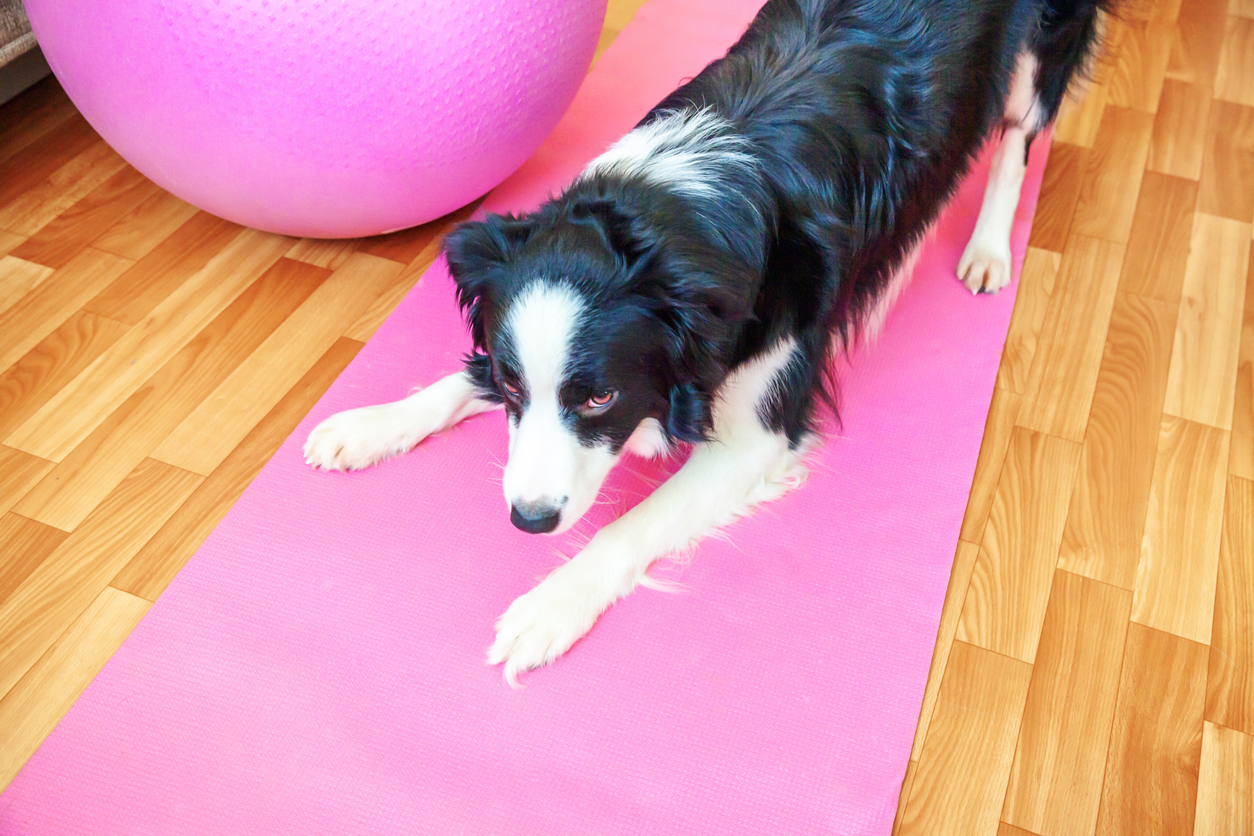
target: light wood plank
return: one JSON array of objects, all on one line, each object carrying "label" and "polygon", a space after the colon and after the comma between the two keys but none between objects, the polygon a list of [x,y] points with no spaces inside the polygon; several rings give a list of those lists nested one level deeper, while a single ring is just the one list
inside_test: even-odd
[{"label": "light wood plank", "polygon": [[1247,274],[1236,382],[1234,389],[1234,404],[1229,472],[1249,480],[1254,480],[1254,250],[1252,250],[1250,265]]},{"label": "light wood plank", "polygon": [[114,586],[153,601],[157,598],[247,487],[259,471],[361,348],[361,343],[342,337],[318,361],[214,471],[188,498],[158,532],[140,550],[112,582]]},{"label": "light wood plank", "polygon": [[356,251],[408,265],[425,255],[429,250],[432,244],[442,239],[452,225],[468,218],[477,210],[483,199],[479,197],[464,206],[422,225],[384,235],[361,239]]},{"label": "light wood plank", "polygon": [[94,248],[138,261],[149,254],[197,214],[199,210],[164,190],[160,190],[119,220],[90,243]]},{"label": "light wood plank", "polygon": [[1078,444],[1016,427],[1012,437],[959,621],[957,639],[1031,664],[1036,653],[1080,451]]},{"label": "light wood plank", "polygon": [[27,239],[23,236],[0,229],[0,258],[6,255]]},{"label": "light wood plank", "polygon": [[100,138],[81,116],[75,113],[35,143],[31,144],[0,162],[0,211],[32,189],[78,155],[100,143]]},{"label": "light wood plank", "polygon": [[4,559],[0,561],[0,606],[64,540],[68,535],[62,531],[11,513],[0,514],[0,543],[4,543]]},{"label": "light wood plank", "polygon": [[1199,213],[1194,220],[1191,251],[1186,268],[1164,408],[1168,414],[1227,430],[1231,429],[1247,274],[1250,261],[1251,225]]},{"label": "light wood plank", "polygon": [[1002,822],[997,832],[997,836],[1040,836],[1040,834],[1036,834],[1018,827]]},{"label": "light wood plank", "polygon": [[[6,514],[54,467],[55,463],[6,447],[0,446],[0,503],[0,515]],[[4,544],[4,539],[0,536],[0,544]]]},{"label": "light wood plank", "polygon": [[1222,46],[1220,52],[1214,87],[1215,98],[1254,106],[1254,19],[1231,16],[1226,21]]},{"label": "light wood plank", "polygon": [[1134,834],[1190,834],[1194,817],[1202,735],[1206,656],[1206,647],[1132,622],[1129,628],[1095,836],[1124,836]]},{"label": "light wood plank", "polygon": [[[124,455],[132,449],[124,429],[135,422],[136,413],[141,414],[150,390],[142,389],[108,415],[94,432],[81,442],[14,506],[15,512],[66,531],[72,531],[134,467],[134,463],[115,478],[110,478],[109,465],[125,467]],[[94,471],[101,471],[107,478],[102,484],[91,482]],[[68,479],[73,483],[63,486],[62,482]],[[85,478],[75,478],[85,471]]]},{"label": "light wood plank", "polygon": [[169,357],[183,348],[203,327],[225,309],[240,293],[274,264],[291,245],[290,239],[250,230],[241,234],[152,311],[148,317],[98,358],[7,438],[6,444],[55,461],[63,459],[149,378]]},{"label": "light wood plank", "polygon": [[913,783],[914,776],[917,770],[917,762],[911,759],[908,763],[905,777],[903,783],[897,813],[895,818],[892,832],[892,836],[898,836],[901,826],[906,804],[908,800]]},{"label": "light wood plank", "polygon": [[399,272],[384,286],[380,288],[378,293],[370,304],[345,331],[345,336],[363,342],[367,342],[423,276],[439,254],[444,236],[440,235],[408,266]]},{"label": "light wood plank", "polygon": [[1097,239],[1073,235],[1062,261],[1048,305],[1030,372],[1018,422],[1022,426],[1077,442],[1082,441],[1119,279],[1124,250],[1121,246]]},{"label": "light wood plank", "polygon": [[1214,101],[1210,109],[1202,167],[1198,204],[1199,211],[1247,223],[1254,220],[1254,108],[1223,101]]},{"label": "light wood plank", "polygon": [[1108,105],[1103,112],[1101,123],[1090,152],[1071,228],[1071,235],[1084,235],[1122,244],[1128,241],[1141,181],[1148,156],[1154,118],[1153,114]]},{"label": "light wood plank", "polygon": [[53,172],[43,181],[0,208],[0,226],[24,236],[34,235],[124,168],[127,163],[109,146],[99,139]]},{"label": "light wood plank", "polygon": [[1129,591],[1060,571],[1056,574],[1030,683],[1001,820],[1044,836],[1092,833],[1096,823],[1109,738],[1117,696],[1131,599]]},{"label": "light wood plank", "polygon": [[1228,481],[1217,580],[1208,674],[1206,718],[1210,721],[1249,734],[1254,734],[1254,482],[1231,476]]},{"label": "light wood plank", "polygon": [[332,270],[338,269],[357,248],[360,244],[360,239],[317,239],[303,238],[296,242],[290,250],[286,253],[285,257]]},{"label": "light wood plank", "polygon": [[1061,255],[1051,251],[1029,247],[1026,253],[1016,295],[1015,305],[997,377],[997,387],[1022,395],[1026,389],[1040,334],[1061,263]]},{"label": "light wood plank", "polygon": [[7,369],[61,325],[67,318],[67,312],[77,309],[134,263],[129,260],[88,248],[46,278],[0,315],[0,369]]},{"label": "light wood plank", "polygon": [[438,223],[442,224],[425,248],[418,253],[387,287],[383,289],[372,303],[353,325],[346,330],[345,336],[364,342],[370,339],[381,325],[440,255],[445,237],[456,225],[469,219],[479,207],[477,201],[442,218]]},{"label": "light wood plank", "polygon": [[1177,304],[1182,294],[1191,244],[1198,187],[1196,182],[1148,171],[1144,177],[1118,285],[1122,291]]},{"label": "light wood plank", "polygon": [[1181,3],[1167,69],[1167,77],[1202,85],[1210,89],[1213,83],[1222,44],[1227,12],[1227,0],[1189,0]]},{"label": "light wood plank", "polygon": [[953,646],[928,737],[913,782],[900,830],[901,836],[980,836],[997,832],[1005,788],[1032,666],[958,641]]},{"label": "light wood plank", "polygon": [[202,481],[199,476],[147,459],[68,537],[0,605],[0,696],[7,694],[66,629],[106,587],[108,583]]},{"label": "light wood plank", "polygon": [[1167,79],[1163,86],[1153,130],[1147,167],[1151,171],[1197,181],[1201,175],[1211,100],[1210,90],[1205,86]]},{"label": "light wood plank", "polygon": [[613,0],[608,4],[603,26],[604,28],[612,31],[619,32],[633,19],[640,8],[647,0]]},{"label": "light wood plank", "polygon": [[333,345],[403,268],[392,262],[357,251],[336,271],[256,350],[153,452],[153,458],[208,476],[292,386],[312,367],[314,361]]},{"label": "light wood plank", "polygon": [[51,334],[42,340],[0,376],[0,438],[5,437],[34,413],[58,391],[126,333],[126,325],[80,311],[71,316]]},{"label": "light wood plank", "polygon": [[1205,723],[1198,783],[1196,814],[1193,832],[1195,836],[1248,836],[1254,832],[1254,737],[1210,723]]},{"label": "light wood plank", "polygon": [[1107,102],[1111,105],[1149,112],[1156,112],[1162,91],[1173,38],[1174,26],[1170,21],[1140,21],[1124,20],[1121,25],[1124,30],[1120,36],[1114,70],[1111,76]]},{"label": "light wood plank", "polygon": [[18,152],[33,145],[79,114],[55,79],[48,78],[32,87],[23,94],[4,104],[6,119],[0,123],[0,162],[7,160]]},{"label": "light wood plank", "polygon": [[1228,450],[1228,432],[1169,416],[1163,416],[1137,573],[1132,618],[1139,623],[1207,645],[1210,640],[1222,524]]},{"label": "light wood plank", "polygon": [[65,457],[15,508],[16,513],[71,531],[219,385],[331,274],[327,270],[287,259],[280,259]]},{"label": "light wood plank", "polygon": [[1002,467],[1020,406],[1021,396],[995,387],[985,431],[960,535],[964,539],[972,543],[979,543],[982,539],[1002,471]]},{"label": "light wood plank", "polygon": [[[390,260],[401,264],[407,265],[422,253],[440,233],[447,223],[447,216],[443,216],[421,225],[387,234],[360,239],[356,252]],[[477,205],[479,201],[475,200],[473,205]]]},{"label": "light wood plank", "polygon": [[5,256],[0,259],[0,313],[5,312],[31,293],[36,288],[50,277],[55,271],[50,268],[10,256]]},{"label": "light wood plank", "polygon": [[938,632],[938,636],[931,664],[911,754],[911,760],[916,761],[920,758],[953,643],[963,602],[979,552],[979,546],[960,539],[951,572]]},{"label": "light wood plank", "polygon": [[619,33],[617,30],[603,28],[598,40],[598,43],[594,53],[593,62],[593,67],[604,52],[616,39]]},{"label": "light wood plank", "polygon": [[15,256],[56,268],[65,266],[93,240],[98,237],[121,217],[127,214],[161,190],[157,186],[133,168],[126,166],[38,231],[14,251]]},{"label": "light wood plank", "polygon": [[1106,85],[1102,84],[1081,82],[1081,90],[1073,90],[1063,102],[1053,129],[1056,142],[1083,148],[1091,148],[1095,140],[1105,106],[1108,92]]},{"label": "light wood plank", "polygon": [[1115,72],[1116,60],[1119,53],[1119,42],[1124,30],[1119,20],[1107,16],[1102,22],[1102,45],[1096,60],[1091,61],[1090,71],[1076,80],[1063,102],[1053,129],[1053,137],[1056,141],[1089,148],[1095,143],[1110,94],[1110,81]]},{"label": "light wood plank", "polygon": [[1177,313],[1175,304],[1121,293],[1116,300],[1095,391],[1060,552],[1060,568],[1129,590],[1134,588],[1150,494]]},{"label": "light wood plank", "polygon": [[116,281],[84,306],[87,311],[131,325],[137,325],[176,290],[201,270],[243,231],[242,227],[209,214],[202,212],[195,215]]},{"label": "light wood plank", "polygon": [[605,20],[594,56],[593,62],[594,66],[604,52],[617,38],[622,28],[635,14],[639,6],[643,4],[644,0],[610,0],[607,7]]},{"label": "light wood plank", "polygon": [[0,702],[0,790],[7,786],[145,614],[151,603],[112,588],[105,588],[54,644]]}]

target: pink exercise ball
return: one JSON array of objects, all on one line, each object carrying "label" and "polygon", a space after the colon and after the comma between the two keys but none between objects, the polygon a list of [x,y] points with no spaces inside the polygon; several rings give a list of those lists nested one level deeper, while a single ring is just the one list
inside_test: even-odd
[{"label": "pink exercise ball", "polygon": [[151,180],[198,207],[238,223],[285,234],[318,237],[356,237],[417,225],[463,206],[501,182],[536,150],[572,102],[595,53],[607,0],[25,0],[38,41],[58,79],[86,119],[114,149]]}]

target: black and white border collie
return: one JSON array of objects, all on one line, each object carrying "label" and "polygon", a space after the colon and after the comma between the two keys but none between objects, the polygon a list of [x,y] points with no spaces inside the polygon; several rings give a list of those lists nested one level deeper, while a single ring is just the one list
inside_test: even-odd
[{"label": "black and white border collie", "polygon": [[444,250],[475,343],[463,369],[398,402],[343,412],[317,426],[304,447],[310,465],[347,471],[374,465],[477,413],[504,408],[510,439],[503,484],[512,522],[526,533],[558,533],[569,529],[591,507],[607,474],[624,453],[654,457],[690,443],[692,454],[677,473],[504,611],[487,657],[514,683],[517,673],[551,662],[588,631],[602,612],[645,580],[648,566],[801,482],[818,411],[835,403],[830,371],[832,354],[874,330],[912,266],[912,254],[988,137],[999,141],[979,220],[956,272],[970,291],[995,293],[1011,279],[1010,232],[1032,138],[1052,121],[1072,79],[1091,56],[1107,0],[770,0],[729,52],[665,99],[560,195],[524,217],[496,216],[463,225],[448,236]]}]

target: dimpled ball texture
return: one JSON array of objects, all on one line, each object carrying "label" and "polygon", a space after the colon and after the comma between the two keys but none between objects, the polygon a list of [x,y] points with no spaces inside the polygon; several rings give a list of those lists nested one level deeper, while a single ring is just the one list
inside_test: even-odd
[{"label": "dimpled ball texture", "polygon": [[350,237],[376,234],[423,223],[473,201],[508,176],[537,149],[570,105],[594,56],[607,0],[25,0],[33,28],[54,73],[84,117],[121,156],[162,187],[198,207],[238,223],[283,234],[317,237]]}]

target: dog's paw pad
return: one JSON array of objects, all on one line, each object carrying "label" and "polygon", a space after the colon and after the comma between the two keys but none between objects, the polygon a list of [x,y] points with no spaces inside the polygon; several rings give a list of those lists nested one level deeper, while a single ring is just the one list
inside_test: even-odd
[{"label": "dog's paw pad", "polygon": [[973,237],[967,246],[959,262],[957,273],[965,287],[973,293],[996,293],[1009,284],[1011,277],[1011,257],[1009,242],[992,243]]},{"label": "dog's paw pad", "polygon": [[579,639],[589,631],[604,608],[604,604],[559,569],[534,589],[515,600],[497,622],[495,640],[487,654],[487,663],[495,665],[504,663],[504,676],[511,686],[517,687],[517,674],[547,665],[566,652]]},{"label": "dog's paw pad", "polygon": [[303,448],[306,463],[320,469],[347,471],[367,468],[398,453],[396,438],[386,430],[373,412],[374,406],[335,414],[318,425],[310,434]]}]

